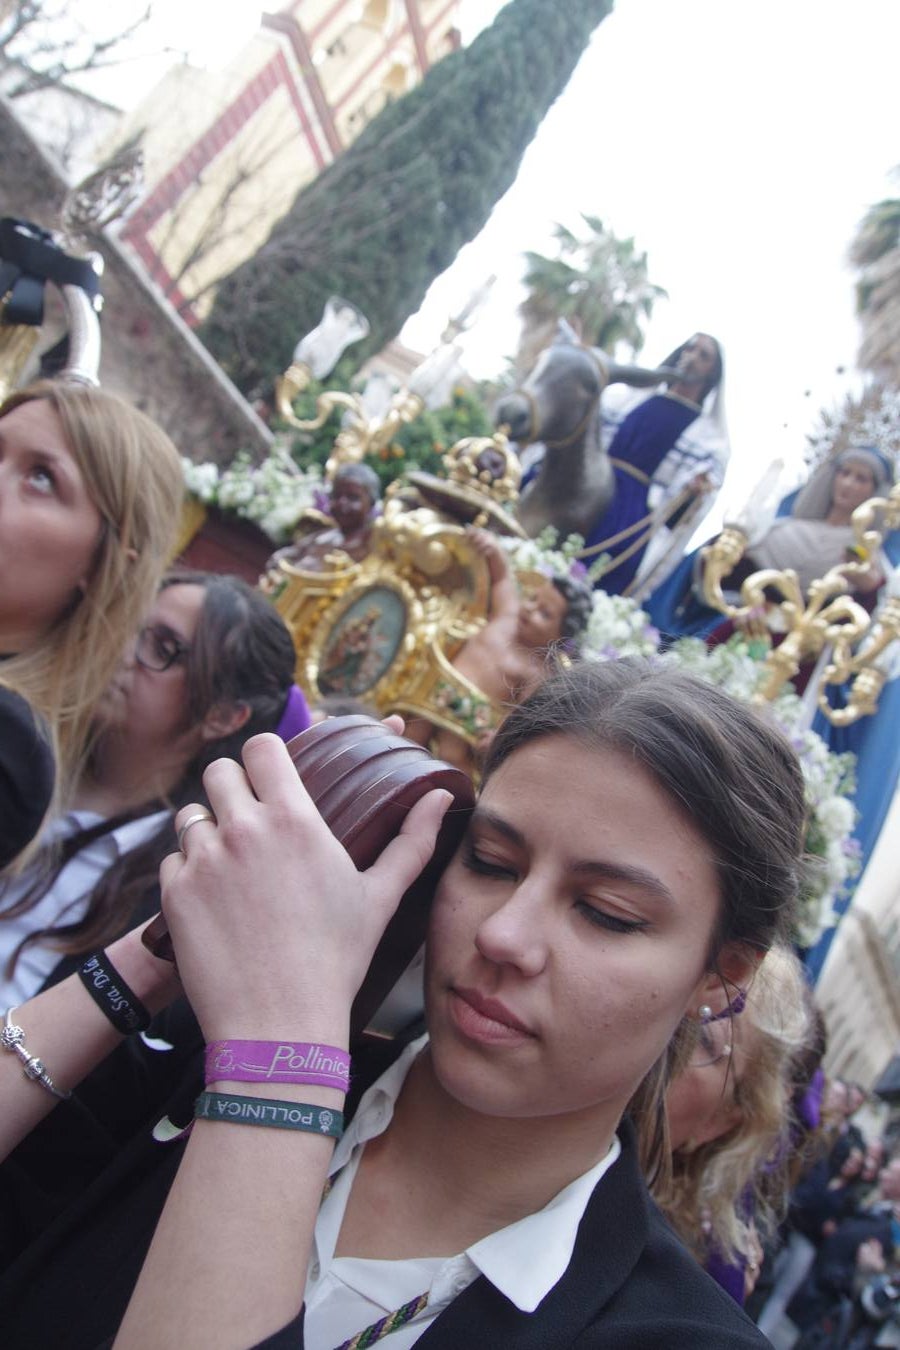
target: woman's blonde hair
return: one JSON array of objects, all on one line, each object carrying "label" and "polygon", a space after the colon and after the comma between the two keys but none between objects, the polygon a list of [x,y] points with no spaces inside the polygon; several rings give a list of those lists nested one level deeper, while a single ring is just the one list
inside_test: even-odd
[{"label": "woman's blonde hair", "polygon": [[37,400],[48,402],[59,419],[68,447],[82,475],[87,492],[103,521],[89,580],[85,590],[33,646],[7,659],[0,668],[0,681],[26,698],[46,732],[57,760],[57,782],[54,806],[64,799],[81,766],[88,745],[92,713],[154,597],[164,569],[175,546],[184,488],[180,457],[168,436],[150,418],[108,392],[64,381],[42,380],[16,392],[0,406],[0,419],[20,405]]},{"label": "woman's blonde hair", "polygon": [[673,1152],[671,1172],[661,1172],[650,1189],[671,1224],[701,1261],[713,1250],[727,1261],[748,1253],[748,1218],[752,1218],[758,1232],[765,1236],[779,1220],[787,1195],[786,1167],[790,1160],[791,1100],[795,1085],[792,1069],[815,1031],[811,998],[799,961],[788,948],[777,943],[766,955],[750,986],[743,1011],[732,1019],[730,1042],[741,1041],[743,1067],[738,1077],[733,1053],[723,1092],[732,1092],[739,1115],[735,1124],[723,1134],[694,1148],[687,1146]]}]

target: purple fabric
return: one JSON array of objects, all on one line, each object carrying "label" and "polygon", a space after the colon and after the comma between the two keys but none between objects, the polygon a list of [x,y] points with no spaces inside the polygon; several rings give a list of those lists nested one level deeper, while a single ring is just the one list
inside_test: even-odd
[{"label": "purple fabric", "polygon": [[802,1122],[811,1130],[816,1129],[819,1125],[821,1117],[821,1109],[825,1086],[825,1073],[821,1066],[815,1072],[805,1093],[797,1107],[797,1114]]},{"label": "purple fabric", "polygon": [[304,695],[295,683],[290,690],[285,708],[276,730],[276,734],[286,742],[308,728],[311,724],[310,713]]},{"label": "purple fabric", "polygon": [[736,1264],[725,1261],[720,1254],[714,1251],[708,1256],[706,1263],[707,1273],[730,1295],[739,1306],[744,1305],[745,1269],[743,1263]]}]

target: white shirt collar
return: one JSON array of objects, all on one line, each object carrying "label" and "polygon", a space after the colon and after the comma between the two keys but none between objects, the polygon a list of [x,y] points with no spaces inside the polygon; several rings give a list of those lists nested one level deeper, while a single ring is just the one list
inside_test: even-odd
[{"label": "white shirt collar", "polygon": [[[151,836],[172,813],[163,809],[148,815],[143,815],[124,823],[100,836],[100,842],[106,842],[114,851],[117,857],[122,856]],[[94,811],[73,809],[65,813],[49,824],[46,835],[46,842],[69,838],[78,832],[98,825],[106,818]]]},{"label": "white shirt collar", "polygon": [[[532,1312],[563,1276],[571,1260],[579,1225],[594,1189],[622,1152],[619,1140],[615,1135],[608,1152],[597,1164],[561,1190],[544,1208],[479,1240],[461,1254],[521,1311]],[[409,1044],[391,1067],[363,1094],[357,1111],[334,1152],[329,1174],[340,1172],[358,1146],[382,1133],[390,1122],[400,1090],[411,1065],[427,1041],[426,1035]],[[458,1272],[460,1257],[448,1258]],[[331,1251],[338,1235],[334,1231]]]}]

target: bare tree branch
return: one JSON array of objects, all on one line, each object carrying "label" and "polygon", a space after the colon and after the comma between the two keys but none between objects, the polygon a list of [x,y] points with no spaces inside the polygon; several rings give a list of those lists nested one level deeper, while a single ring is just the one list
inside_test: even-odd
[{"label": "bare tree branch", "polygon": [[104,35],[93,33],[73,18],[68,6],[53,6],[49,0],[10,0],[0,10],[0,87],[8,97],[16,98],[52,87],[68,87],[72,77],[112,67],[130,58],[128,45],[150,17],[150,5],[131,22]]}]

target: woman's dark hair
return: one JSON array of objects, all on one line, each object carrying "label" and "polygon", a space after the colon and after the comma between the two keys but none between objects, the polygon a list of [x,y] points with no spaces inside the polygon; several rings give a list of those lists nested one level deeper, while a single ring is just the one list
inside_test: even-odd
[{"label": "woman's dark hair", "polygon": [[[720,909],[707,958],[707,969],[716,971],[720,952],[726,943],[741,943],[762,952],[787,935],[800,884],[806,819],[804,778],[797,757],[786,739],[763,716],[707,683],[670,665],[652,665],[638,657],[602,662],[584,662],[553,674],[526,701],[514,707],[495,735],[485,763],[483,782],[521,747],[548,736],[566,736],[587,747],[616,751],[644,767],[710,846],[719,883]],[[687,1033],[676,1037],[630,1103],[633,1114],[655,1117],[643,1163],[650,1175],[667,1164],[668,1140],[663,1101],[665,1086],[690,1049]]]},{"label": "woman's dark hair", "polygon": [[[0,909],[0,918],[17,916],[33,907],[47,892],[69,861],[85,846],[126,822],[168,807],[171,813],[190,801],[206,802],[201,778],[208,764],[221,757],[238,758],[244,741],[257,733],[274,730],[282,715],[293,680],[296,657],[290,633],[269,600],[238,577],[187,570],[171,570],[163,579],[161,590],[176,585],[199,585],[206,592],[186,663],[185,727],[196,725],[218,704],[247,706],[250,715],[239,729],[221,738],[204,742],[165,801],[157,799],[77,832],[38,858],[38,875],[26,894],[7,910]],[[38,930],[26,937],[11,958],[8,969],[12,969],[22,948],[39,941],[67,954],[83,953],[113,940],[155,909],[158,868],[162,858],[176,849],[172,813],[155,834],[117,860],[99,879],[83,917],[76,923]]]},{"label": "woman's dark hair", "polygon": [[593,611],[593,590],[587,583],[577,578],[567,575],[553,575],[550,579],[552,584],[566,602],[566,613],[561,625],[561,639],[577,640],[583,633],[587,626]]}]

